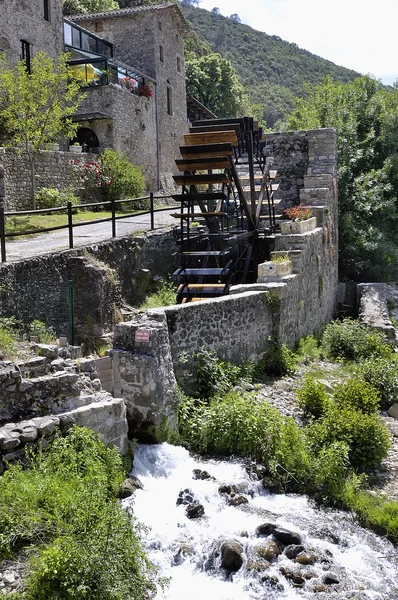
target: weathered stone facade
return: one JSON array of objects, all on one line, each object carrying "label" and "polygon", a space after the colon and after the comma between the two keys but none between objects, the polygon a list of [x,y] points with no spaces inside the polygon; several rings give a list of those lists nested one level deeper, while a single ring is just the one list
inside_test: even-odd
[{"label": "weathered stone facade", "polygon": [[[1,25],[0,42],[0,51],[4,51],[10,65],[14,65],[21,57],[21,40],[27,42],[30,46],[31,59],[37,51],[43,51],[56,59],[63,51],[63,27],[62,4],[59,0],[22,0],[6,0],[0,2],[0,21]],[[45,11],[45,4],[48,10]]]},{"label": "weathered stone facade", "polygon": [[[184,51],[184,36],[188,27],[178,6],[169,2],[162,5],[152,5],[94,14],[73,16],[73,21],[114,44],[115,56],[126,64],[133,66],[156,81],[156,94],[148,102],[156,106],[157,143],[159,152],[159,175],[160,182],[168,180],[168,174],[175,171],[174,159],[179,155],[179,147],[183,141],[183,135],[187,130],[187,120]],[[140,147],[145,147],[145,137]],[[123,128],[123,118],[119,128]],[[125,130],[122,137],[126,136]],[[126,143],[120,140],[120,144]]]}]

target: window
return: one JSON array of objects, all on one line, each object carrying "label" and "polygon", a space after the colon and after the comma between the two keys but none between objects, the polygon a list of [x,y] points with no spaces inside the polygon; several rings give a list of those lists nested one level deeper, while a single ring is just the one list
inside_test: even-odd
[{"label": "window", "polygon": [[177,71],[180,72],[181,72],[181,59],[178,55],[177,57]]},{"label": "window", "polygon": [[159,20],[158,24],[159,30],[162,31],[162,24]]},{"label": "window", "polygon": [[50,9],[49,0],[43,0],[43,12],[44,18],[46,21],[50,21]]},{"label": "window", "polygon": [[164,50],[163,45],[160,45],[159,48],[159,56],[160,62],[164,63]]},{"label": "window", "polygon": [[31,73],[31,45],[25,40],[21,40],[20,43],[20,59],[25,62],[28,73]]},{"label": "window", "polygon": [[167,87],[167,112],[170,116],[171,115],[173,114],[172,97],[172,89],[169,87]]}]

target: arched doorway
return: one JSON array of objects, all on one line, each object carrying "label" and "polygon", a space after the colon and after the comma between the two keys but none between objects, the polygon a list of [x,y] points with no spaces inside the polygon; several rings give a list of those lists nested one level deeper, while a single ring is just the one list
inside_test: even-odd
[{"label": "arched doorway", "polygon": [[71,142],[73,145],[76,141],[83,147],[83,151],[89,151],[87,152],[98,153],[99,151],[99,141],[97,136],[94,131],[89,128],[82,127],[78,129],[75,138]]}]

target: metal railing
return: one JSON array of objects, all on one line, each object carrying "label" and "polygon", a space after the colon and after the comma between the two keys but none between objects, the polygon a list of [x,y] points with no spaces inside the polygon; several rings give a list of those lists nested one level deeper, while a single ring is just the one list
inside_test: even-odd
[{"label": "metal railing", "polygon": [[[130,199],[103,201],[87,204],[82,204],[76,205],[68,202],[66,206],[55,208],[24,211],[14,211],[8,212],[4,211],[4,207],[0,202],[0,238],[1,262],[6,262],[6,239],[18,237],[45,233],[60,230],[67,229],[69,236],[69,249],[73,249],[74,245],[73,230],[78,227],[97,224],[107,222],[111,222],[111,237],[116,238],[116,222],[119,220],[146,215],[150,215],[150,230],[155,230],[155,213],[176,209],[177,205],[172,205],[161,208],[155,208],[154,200],[167,199],[171,196],[154,196],[153,192],[150,195],[143,197]],[[40,214],[49,214],[66,211],[67,217],[67,224],[25,231],[6,233],[6,218],[16,216],[28,216]],[[98,208],[100,207],[110,207],[111,216],[87,221],[74,222],[73,217],[77,209],[83,210],[91,208]],[[143,202],[149,200],[149,209],[137,210],[128,213],[116,214],[118,205],[125,205],[129,203]]]}]

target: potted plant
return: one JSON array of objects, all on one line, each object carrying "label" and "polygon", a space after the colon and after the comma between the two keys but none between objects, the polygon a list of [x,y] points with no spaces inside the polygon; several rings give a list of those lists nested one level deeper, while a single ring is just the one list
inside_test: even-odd
[{"label": "potted plant", "polygon": [[69,151],[73,153],[81,153],[82,151],[82,147],[79,142],[75,142],[75,143],[69,146]]},{"label": "potted plant", "polygon": [[280,223],[281,232],[287,234],[299,234],[306,233],[315,229],[317,222],[316,217],[312,217],[312,210],[311,206],[298,205],[285,209],[284,216],[291,220]]}]

